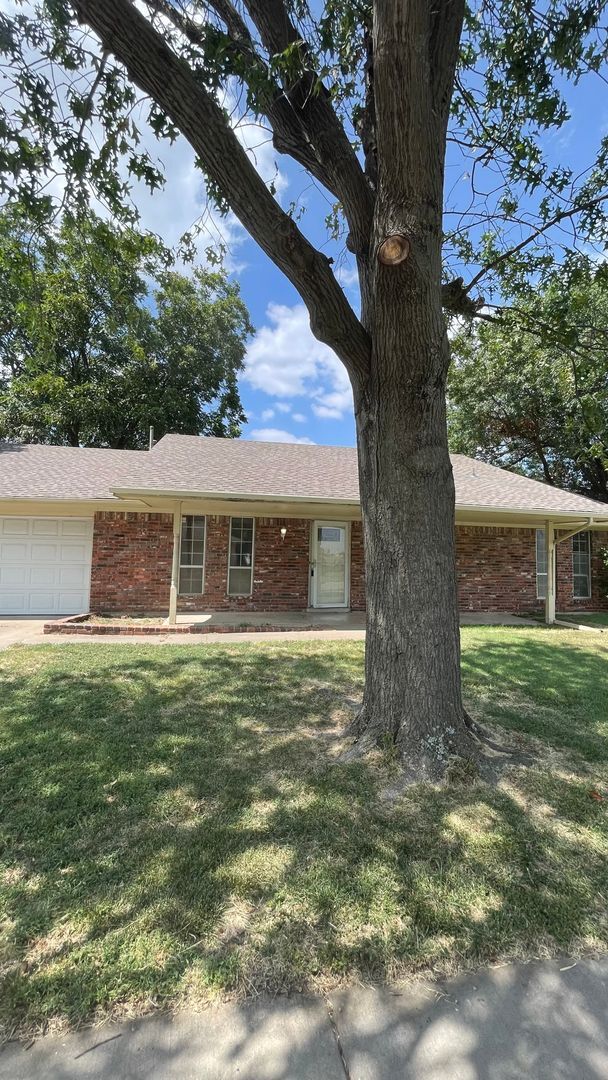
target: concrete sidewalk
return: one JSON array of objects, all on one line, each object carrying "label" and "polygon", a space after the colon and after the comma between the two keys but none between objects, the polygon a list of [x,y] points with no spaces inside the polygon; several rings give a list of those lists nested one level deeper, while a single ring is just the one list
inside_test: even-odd
[{"label": "concrete sidewalk", "polygon": [[328,999],[295,997],[213,1007],[197,1014],[155,1015],[133,1023],[86,1029],[65,1038],[44,1038],[27,1049],[13,1043],[0,1051],[0,1080],[195,1080],[525,1080],[604,1080],[608,1075],[608,958],[576,963],[569,961],[506,966],[442,983],[419,983],[405,990],[351,988],[330,994]]},{"label": "concrete sidewalk", "polygon": [[[15,644],[54,644],[69,645],[93,643],[134,645],[138,644],[155,645],[166,644],[191,646],[218,643],[229,644],[242,641],[251,644],[256,642],[305,641],[365,640],[365,616],[360,613],[315,617],[314,623],[325,623],[327,628],[308,631],[301,628],[311,621],[311,616],[304,613],[289,613],[285,615],[264,613],[238,614],[217,613],[213,616],[202,615],[188,621],[215,622],[219,625],[235,625],[234,633],[209,633],[202,635],[143,635],[115,636],[98,635],[74,636],[43,633],[43,627],[50,617],[0,617],[0,650]],[[485,615],[461,613],[460,620],[462,626],[539,626],[532,620],[508,614],[489,613]],[[238,625],[244,622],[263,624],[267,622],[294,626],[285,632],[258,632],[254,634],[238,630]],[[180,622],[187,618],[180,615]]]}]

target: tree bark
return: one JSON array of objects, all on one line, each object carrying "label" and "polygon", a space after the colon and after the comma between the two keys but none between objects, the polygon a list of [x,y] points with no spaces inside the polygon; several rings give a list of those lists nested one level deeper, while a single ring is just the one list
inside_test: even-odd
[{"label": "tree bark", "polygon": [[[369,376],[354,383],[366,568],[367,633],[364,701],[353,730],[365,743],[387,736],[394,740],[413,779],[441,777],[452,755],[474,758],[476,746],[469,729],[461,697],[459,624],[456,579],[454,524],[455,494],[447,438],[445,391],[450,352],[441,300],[443,151],[449,99],[450,66],[455,64],[461,14],[458,0],[442,9],[444,17],[435,28],[428,3],[377,0],[374,6],[373,51],[378,180],[373,242],[361,296],[370,298],[361,315],[373,343]],[[398,265],[386,266],[376,256],[386,237],[398,234],[410,239],[410,255]],[[439,77],[432,58],[442,51],[446,54]]]},{"label": "tree bark", "polygon": [[[392,342],[374,355],[374,377],[356,399],[356,413],[365,555],[367,621],[364,700],[351,731],[365,744],[389,738],[396,743],[411,779],[441,777],[452,755],[475,758],[476,750],[461,699],[459,623],[456,583],[454,524],[454,485],[448,450],[443,376],[437,371],[429,377],[412,378],[413,370],[424,371],[430,348],[431,320],[420,312],[420,305],[404,305],[398,327],[391,323]],[[447,371],[447,340],[442,347]],[[443,326],[435,326],[436,336],[442,338]]]}]

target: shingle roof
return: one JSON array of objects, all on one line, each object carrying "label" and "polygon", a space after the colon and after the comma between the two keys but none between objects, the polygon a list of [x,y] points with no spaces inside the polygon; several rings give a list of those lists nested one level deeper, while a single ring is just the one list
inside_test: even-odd
[{"label": "shingle roof", "polygon": [[147,456],[146,452],[122,450],[78,448],[32,444],[13,444],[0,442],[0,498],[31,499],[50,500],[54,499],[93,500],[112,498],[111,488],[122,482],[127,474],[132,473],[135,463],[139,458]]},{"label": "shingle roof", "polygon": [[[70,448],[37,445],[19,446],[0,443],[0,498],[79,499],[112,499],[112,492],[170,492],[312,500],[335,500],[358,503],[357,451],[353,448],[298,444],[271,443],[167,434],[151,452]],[[608,517],[608,505],[552,487],[462,455],[452,455],[457,507],[507,511],[541,512]]]}]

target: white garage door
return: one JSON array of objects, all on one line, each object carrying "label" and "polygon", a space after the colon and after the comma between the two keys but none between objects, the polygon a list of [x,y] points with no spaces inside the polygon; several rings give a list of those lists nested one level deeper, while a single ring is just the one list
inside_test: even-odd
[{"label": "white garage door", "polygon": [[88,611],[89,600],[93,525],[91,519],[0,517],[0,614],[18,615],[57,614],[72,614]]}]

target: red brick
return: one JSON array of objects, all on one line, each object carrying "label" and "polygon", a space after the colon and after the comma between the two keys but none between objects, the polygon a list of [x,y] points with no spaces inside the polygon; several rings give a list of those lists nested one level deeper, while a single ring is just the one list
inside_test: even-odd
[{"label": "red brick", "polygon": [[[178,611],[299,611],[308,609],[311,523],[309,519],[256,518],[253,590],[251,597],[229,597],[227,591],[229,517],[213,515],[207,517],[207,543],[205,559],[205,592],[197,596],[179,596]],[[158,513],[102,512],[95,515],[91,593],[91,609],[97,612],[138,614],[167,612],[172,558],[172,515]],[[498,527],[458,526],[456,530],[457,565],[460,608],[464,611],[532,612],[543,606],[536,596],[535,530]],[[570,539],[557,547],[558,611],[581,611],[608,608],[608,602],[600,585],[600,547],[608,542],[608,534],[592,534],[592,563],[593,597],[587,601],[572,598],[572,548]],[[360,521],[351,523],[351,609],[365,610],[363,537]],[[287,529],[285,538],[281,539],[281,526]]]}]

